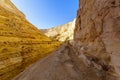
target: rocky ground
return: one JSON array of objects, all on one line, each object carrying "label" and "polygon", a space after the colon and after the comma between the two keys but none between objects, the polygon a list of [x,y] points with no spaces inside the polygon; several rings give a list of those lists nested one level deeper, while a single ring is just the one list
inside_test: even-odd
[{"label": "rocky ground", "polygon": [[82,59],[77,55],[75,55],[76,52],[72,46],[73,45],[66,45],[62,46],[57,50],[50,55],[34,64],[27,68],[25,71],[15,78],[12,80],[100,80],[104,78],[105,76],[105,74],[101,74],[101,75],[99,73],[97,74],[101,76],[99,78],[95,72],[98,70],[94,71],[96,70],[93,68],[92,69],[88,66],[85,65],[87,64],[84,64]]}]

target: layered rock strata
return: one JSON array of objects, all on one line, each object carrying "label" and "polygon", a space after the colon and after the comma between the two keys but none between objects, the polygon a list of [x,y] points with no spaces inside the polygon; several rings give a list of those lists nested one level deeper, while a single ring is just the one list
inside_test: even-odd
[{"label": "layered rock strata", "polygon": [[56,52],[43,59],[34,64],[19,75],[13,80],[17,80],[65,80],[120,80],[120,35],[120,0],[80,0],[79,8],[77,16],[76,24],[74,32],[74,41],[72,44],[70,43],[67,44],[58,49]]},{"label": "layered rock strata", "polygon": [[25,15],[16,8],[10,1],[11,0],[0,0],[0,80],[9,80],[22,71],[29,65],[50,53],[54,50],[56,49],[59,44],[59,42],[54,42],[50,39],[47,37],[36,28],[30,23],[25,19]]}]

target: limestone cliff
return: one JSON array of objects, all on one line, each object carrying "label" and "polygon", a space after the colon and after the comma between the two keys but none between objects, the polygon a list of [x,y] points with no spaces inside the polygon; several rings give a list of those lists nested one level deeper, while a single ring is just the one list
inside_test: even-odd
[{"label": "limestone cliff", "polygon": [[11,0],[0,0],[0,80],[9,80],[19,73],[24,70],[27,66],[36,61],[42,57],[53,51],[59,44],[59,42],[52,42],[52,40],[47,37],[25,19],[25,15],[16,8],[10,1]]},{"label": "limestone cliff", "polygon": [[73,21],[63,25],[51,28],[47,29],[40,30],[44,33],[44,34],[54,40],[60,41],[64,42],[63,41],[73,40],[73,37],[75,25],[75,20]]},{"label": "limestone cliff", "polygon": [[80,1],[79,8],[76,21],[74,33],[74,42],[72,43],[68,43],[60,48],[55,52],[47,57],[36,63],[35,63],[18,76],[13,79],[16,80],[120,80],[120,0],[78,0]]},{"label": "limestone cliff", "polygon": [[[80,0],[80,3],[77,17],[75,30],[74,37],[75,42],[75,46],[79,49],[79,47],[84,48],[84,51],[81,50],[77,50],[80,52],[82,51],[82,52],[86,57],[86,58],[92,62],[94,62],[94,67],[98,69],[99,71],[104,70],[106,74],[106,76],[105,74],[107,80],[117,80],[115,79],[113,78],[113,79],[110,77],[115,77],[119,79],[118,80],[120,80],[120,0]],[[91,59],[92,58],[94,59]]]}]

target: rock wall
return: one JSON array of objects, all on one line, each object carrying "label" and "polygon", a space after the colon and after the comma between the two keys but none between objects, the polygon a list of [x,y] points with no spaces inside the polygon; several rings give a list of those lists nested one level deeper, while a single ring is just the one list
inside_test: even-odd
[{"label": "rock wall", "polygon": [[80,0],[80,3],[75,26],[74,35],[74,41],[72,44],[68,42],[66,45],[62,46],[55,52],[47,57],[36,63],[35,63],[19,75],[13,79],[16,80],[64,80],[120,80],[120,31],[120,0]]},{"label": "rock wall", "polygon": [[10,1],[11,0],[0,0],[0,80],[9,80],[22,71],[29,65],[32,63],[45,56],[57,48],[57,45],[58,47],[60,43],[58,42],[54,42],[50,39],[47,37],[42,33],[35,27],[25,19],[25,15],[14,6]]},{"label": "rock wall", "polygon": [[77,19],[74,19],[74,21],[67,23],[63,25],[51,28],[47,29],[40,30],[44,33],[45,33],[45,35],[51,38],[51,39],[64,42],[64,41],[73,40],[73,37],[75,25],[75,20]]},{"label": "rock wall", "polygon": [[74,45],[77,49],[78,47],[78,51],[86,56],[87,60],[91,61],[90,62],[89,65],[94,65],[94,67],[98,69],[99,73],[102,70],[104,70],[106,74],[106,80],[117,80],[115,79],[120,80],[120,0],[80,0],[80,3],[78,12],[77,16],[76,25],[74,33],[74,39],[75,43]]}]

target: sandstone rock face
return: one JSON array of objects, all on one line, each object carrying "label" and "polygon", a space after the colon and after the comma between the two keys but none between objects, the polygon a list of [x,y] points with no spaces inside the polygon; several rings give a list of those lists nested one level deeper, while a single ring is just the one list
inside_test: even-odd
[{"label": "sandstone rock face", "polygon": [[[10,1],[11,0],[1,0],[0,6],[9,11],[12,12],[18,16],[21,17],[25,17],[25,15],[14,6]],[[25,19],[26,18],[24,18],[24,19]]]},{"label": "sandstone rock face", "polygon": [[47,37],[43,34],[36,28],[26,20],[24,14],[17,9],[10,1],[11,0],[0,0],[0,80],[9,80],[22,71],[29,65],[42,57],[53,51],[59,44],[58,42],[52,42],[52,40]]},{"label": "sandstone rock face", "polygon": [[[108,77],[107,80],[117,80],[115,79],[110,79],[110,75],[112,77],[116,77],[120,80],[120,0],[80,0],[80,3],[77,17],[75,31],[74,35],[74,39],[76,44],[75,45],[77,48],[80,47],[84,48],[83,54],[87,57],[87,59],[94,62],[95,63],[94,68],[95,66],[96,65],[101,66],[101,69],[106,70],[106,75],[109,75],[109,79]],[[94,59],[92,61],[90,58],[90,57]],[[80,53],[83,50],[79,50]],[[106,65],[106,69],[105,68]]]},{"label": "sandstone rock face", "polygon": [[16,80],[120,80],[120,31],[120,0],[80,0],[79,10],[78,11],[75,30],[74,31],[74,41],[72,44],[70,43],[67,44],[58,49],[56,52],[41,60],[31,66],[22,73],[15,78],[13,79]]},{"label": "sandstone rock face", "polygon": [[60,26],[55,27],[48,29],[41,30],[44,31],[42,32],[46,34],[45,35],[51,38],[51,39],[64,42],[64,41],[73,40],[73,37],[75,25],[75,20],[77,19],[74,19],[74,21],[68,23]]}]

